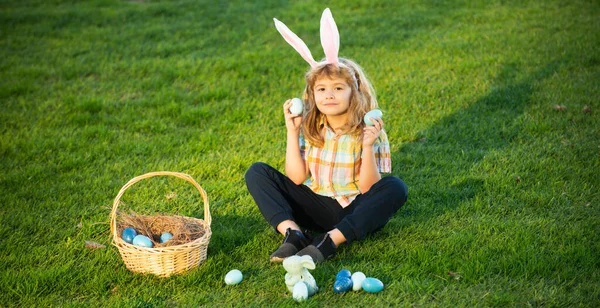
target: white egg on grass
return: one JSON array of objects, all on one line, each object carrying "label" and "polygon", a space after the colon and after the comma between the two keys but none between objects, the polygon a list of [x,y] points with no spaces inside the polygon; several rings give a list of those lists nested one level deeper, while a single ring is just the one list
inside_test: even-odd
[{"label": "white egg on grass", "polygon": [[365,279],[366,279],[366,275],[364,273],[360,272],[356,272],[352,274],[351,279],[353,283],[352,289],[355,291],[358,291],[362,289],[362,284]]},{"label": "white egg on grass", "polygon": [[225,276],[224,280],[227,285],[233,285],[237,284],[241,282],[243,278],[243,275],[241,271],[236,269],[229,271]]},{"label": "white egg on grass", "polygon": [[308,288],[305,282],[300,281],[295,284],[293,288],[292,295],[293,299],[297,301],[297,302],[301,302],[309,298],[308,292]]},{"label": "white egg on grass", "polygon": [[297,98],[293,98],[291,101],[292,105],[289,110],[291,114],[296,116],[301,114],[303,113],[304,105],[303,101],[301,99]]}]

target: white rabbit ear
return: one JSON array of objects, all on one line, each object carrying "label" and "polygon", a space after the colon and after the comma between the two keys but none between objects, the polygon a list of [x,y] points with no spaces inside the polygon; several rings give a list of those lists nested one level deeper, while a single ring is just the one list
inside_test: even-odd
[{"label": "white rabbit ear", "polygon": [[301,255],[302,260],[301,263],[305,268],[310,269],[315,269],[316,266],[311,256],[307,255],[303,255],[302,257]]},{"label": "white rabbit ear", "polygon": [[333,17],[329,8],[326,8],[322,15],[320,29],[321,44],[322,44],[326,57],[327,63],[338,64],[338,54],[339,50],[340,40],[338,29]]},{"label": "white rabbit ear", "polygon": [[305,43],[284,24],[275,18],[273,17],[276,28],[282,36],[313,68],[317,63],[313,58],[311,53]]}]

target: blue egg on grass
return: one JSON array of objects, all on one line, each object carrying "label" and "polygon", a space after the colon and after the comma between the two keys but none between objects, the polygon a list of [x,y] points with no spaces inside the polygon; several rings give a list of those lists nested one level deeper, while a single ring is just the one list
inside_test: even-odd
[{"label": "blue egg on grass", "polygon": [[224,280],[227,285],[233,285],[237,284],[241,282],[243,278],[243,276],[242,272],[236,269],[229,271],[225,276]]},{"label": "blue egg on grass", "polygon": [[383,283],[378,279],[370,277],[367,278],[362,281],[362,287],[364,291],[371,293],[376,293],[381,291],[385,288],[384,287]]},{"label": "blue egg on grass", "polygon": [[135,236],[132,242],[133,245],[141,247],[145,247],[149,248],[153,247],[153,242],[146,236],[142,235],[138,235],[136,236]]},{"label": "blue egg on grass", "polygon": [[172,234],[168,232],[165,232],[161,234],[160,238],[160,242],[163,243],[171,239],[173,236]]},{"label": "blue egg on grass", "polygon": [[382,118],[382,114],[381,110],[377,109],[373,109],[365,114],[364,119],[363,119],[366,125],[370,126],[374,126],[374,123],[369,119],[371,118],[376,119],[380,119]]},{"label": "blue egg on grass", "polygon": [[352,274],[348,269],[343,269],[339,271],[336,276],[336,281],[341,279],[342,278],[351,278]]},{"label": "blue egg on grass", "polygon": [[348,277],[343,277],[334,282],[333,289],[335,293],[341,293],[346,292],[352,289],[353,284],[351,279]]},{"label": "blue egg on grass", "polygon": [[131,228],[124,228],[122,232],[122,239],[126,242],[130,244],[134,241],[133,240],[137,234],[137,232],[135,229]]}]

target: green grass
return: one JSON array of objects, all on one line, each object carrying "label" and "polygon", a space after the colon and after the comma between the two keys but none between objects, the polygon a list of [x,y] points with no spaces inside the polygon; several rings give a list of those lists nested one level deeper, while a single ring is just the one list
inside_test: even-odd
[{"label": "green grass", "polygon": [[[0,1],[0,268],[0,306],[297,306],[285,288],[283,267],[268,263],[268,256],[281,241],[265,223],[245,188],[243,173],[256,160],[284,169],[285,133],[281,108],[284,99],[300,95],[307,65],[275,31],[271,18],[277,17],[304,39],[317,59],[323,56],[318,37],[318,20],[325,5],[318,1],[37,1]],[[340,249],[337,257],[312,271],[322,291],[299,306],[464,306],[600,306],[600,100],[600,5],[595,1],[415,1],[364,1],[331,1],[330,6],[341,32],[341,56],[352,58],[363,66],[376,88],[392,147],[393,174],[404,179],[410,189],[409,201],[380,233]],[[164,279],[128,272],[111,240],[109,222],[111,205],[122,185],[135,176],[159,169],[189,173],[209,194],[213,233],[206,263],[187,274]],[[143,181],[126,193],[129,207],[144,214],[164,211],[202,218],[202,202],[189,184],[175,179]],[[342,267],[382,279],[387,289],[375,295],[356,292],[339,295],[331,291],[335,275]],[[246,274],[240,286],[225,286],[223,276],[234,267]],[[94,251],[83,247],[88,239],[108,246]],[[166,202],[164,195],[174,190],[179,197]]]}]

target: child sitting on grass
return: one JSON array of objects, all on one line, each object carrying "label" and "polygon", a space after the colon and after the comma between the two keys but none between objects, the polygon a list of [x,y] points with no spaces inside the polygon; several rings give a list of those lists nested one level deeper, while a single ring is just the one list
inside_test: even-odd
[{"label": "child sitting on grass", "polygon": [[[360,67],[353,61],[338,57],[339,37],[336,26],[330,11],[326,9],[321,20],[321,40],[327,58],[320,62],[314,61],[306,45],[282,23],[275,19],[276,27],[282,35],[303,57],[312,66],[305,75],[306,85],[303,95],[305,105],[303,114],[295,115],[290,112],[291,100],[287,100],[283,105],[287,135],[285,175],[265,163],[255,163],[247,171],[245,177],[247,187],[263,216],[279,233],[285,236],[282,244],[270,257],[271,262],[281,262],[287,257],[294,255],[310,255],[317,264],[334,256],[340,244],[360,240],[383,227],[407,200],[408,190],[406,185],[400,178],[392,176],[381,177],[381,173],[391,173],[390,148],[382,119],[371,118],[373,126],[365,125],[363,118],[367,112],[378,107],[373,88]],[[324,233],[312,239],[302,232],[301,227]]]}]

